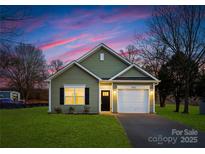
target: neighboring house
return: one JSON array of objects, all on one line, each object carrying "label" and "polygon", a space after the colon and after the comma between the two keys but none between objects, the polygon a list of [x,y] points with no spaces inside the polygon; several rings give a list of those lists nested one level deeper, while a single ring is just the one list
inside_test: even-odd
[{"label": "neighboring house", "polygon": [[130,113],[155,113],[155,87],[159,82],[159,80],[138,66],[133,64],[126,60],[113,50],[104,44],[99,44],[99,45],[75,61],[68,64],[55,74],[49,77],[49,112],[55,112],[55,108],[61,108],[63,113],[68,113],[71,106],[75,109],[76,112],[83,112],[85,104],[90,106],[90,112],[95,113],[107,112]]},{"label": "neighboring house", "polygon": [[16,91],[0,91],[0,99],[3,98],[8,98],[13,100],[14,101],[19,101],[20,99],[20,93]]}]

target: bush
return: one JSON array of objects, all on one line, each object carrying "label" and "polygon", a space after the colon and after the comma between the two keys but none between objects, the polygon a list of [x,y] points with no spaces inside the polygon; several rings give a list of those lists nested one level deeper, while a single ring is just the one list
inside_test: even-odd
[{"label": "bush", "polygon": [[197,106],[199,106],[200,98],[198,97],[190,97],[189,99],[190,105]]},{"label": "bush", "polygon": [[55,107],[54,109],[56,113],[61,113],[62,111],[60,107]]},{"label": "bush", "polygon": [[84,113],[89,113],[90,111],[90,106],[89,105],[85,105],[84,108]]},{"label": "bush", "polygon": [[69,113],[74,113],[75,109],[73,107],[69,107]]}]

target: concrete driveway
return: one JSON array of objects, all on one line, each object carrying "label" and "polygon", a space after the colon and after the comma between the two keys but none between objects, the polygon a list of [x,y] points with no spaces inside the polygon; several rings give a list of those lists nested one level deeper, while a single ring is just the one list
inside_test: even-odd
[{"label": "concrete driveway", "polygon": [[152,148],[163,147],[163,148],[170,147],[186,148],[205,147],[205,133],[200,132],[189,127],[181,124],[164,118],[157,115],[151,114],[117,114],[116,116],[125,130],[130,141],[133,146],[133,147],[140,148],[144,148],[148,147]]}]

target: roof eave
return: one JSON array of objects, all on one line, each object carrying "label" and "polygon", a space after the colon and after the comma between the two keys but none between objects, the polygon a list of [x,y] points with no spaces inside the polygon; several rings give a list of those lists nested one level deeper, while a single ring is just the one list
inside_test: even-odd
[{"label": "roof eave", "polygon": [[161,81],[151,80],[101,80],[101,82],[135,82],[138,83],[136,82],[143,83],[158,83]]},{"label": "roof eave", "polygon": [[160,80],[159,80],[149,73],[141,68],[135,64],[132,64],[126,68],[114,76],[109,79],[110,81],[113,80],[123,74],[129,70],[134,67],[137,69],[138,69],[150,77],[157,82],[160,82]]},{"label": "roof eave", "polygon": [[44,81],[46,81],[50,82],[50,81],[55,78],[59,75],[63,73],[65,71],[71,67],[73,67],[71,66],[75,64],[76,65],[89,74],[100,81],[101,79],[102,81],[102,79],[93,73],[91,72],[87,69],[81,65],[77,62],[75,61],[73,61],[68,64],[61,70],[57,72],[53,75]]}]

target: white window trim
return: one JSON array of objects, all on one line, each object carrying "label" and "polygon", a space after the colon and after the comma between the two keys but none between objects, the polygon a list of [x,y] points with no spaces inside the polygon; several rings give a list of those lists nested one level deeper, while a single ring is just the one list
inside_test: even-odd
[{"label": "white window trim", "polygon": [[[66,97],[64,92],[64,105],[68,106],[66,105],[71,106],[80,106],[85,105],[85,89],[86,85],[82,84],[65,84],[64,86],[64,90],[65,92],[65,88],[74,88],[74,102],[75,104],[65,104],[65,103],[66,98],[65,100]],[[75,88],[84,88],[84,104],[76,104],[76,103]]]},{"label": "white window trim", "polygon": [[87,86],[84,84],[66,84],[65,83],[64,88],[85,88]]}]

